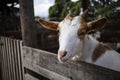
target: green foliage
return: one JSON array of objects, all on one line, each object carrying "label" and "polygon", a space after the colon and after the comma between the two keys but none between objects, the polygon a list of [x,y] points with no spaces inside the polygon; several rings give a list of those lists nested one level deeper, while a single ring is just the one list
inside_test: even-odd
[{"label": "green foliage", "polygon": [[118,16],[118,11],[115,9],[118,7],[120,7],[120,0],[116,1],[117,2],[114,1],[106,2],[106,4],[102,4],[102,1],[104,0],[101,0],[101,2],[94,2],[94,8],[96,12],[97,13],[102,16],[104,16],[109,17],[107,18],[113,17],[113,14],[115,18],[115,15]]},{"label": "green foliage", "polygon": [[[115,9],[118,7],[120,7],[120,0],[115,0],[117,1],[111,0],[89,0],[90,3],[89,6],[90,11],[89,9],[90,14],[89,14],[91,18],[94,17],[101,15],[101,16],[105,16],[109,18],[120,18],[119,16],[120,16],[119,12],[120,10]],[[81,7],[82,9],[82,4],[81,4],[83,0],[78,0],[77,2],[73,2],[70,0],[55,0],[55,4],[54,5],[50,7],[49,12],[49,17],[50,19],[59,20],[63,19],[68,13],[69,10],[71,10],[73,16],[75,16],[79,14],[80,12]]]},{"label": "green foliage", "polygon": [[64,18],[68,13],[69,9],[70,11],[71,9],[72,15],[78,15],[80,11],[81,5],[81,1],[73,2],[70,0],[55,0],[55,4],[49,8],[49,19],[52,20],[60,20]]}]

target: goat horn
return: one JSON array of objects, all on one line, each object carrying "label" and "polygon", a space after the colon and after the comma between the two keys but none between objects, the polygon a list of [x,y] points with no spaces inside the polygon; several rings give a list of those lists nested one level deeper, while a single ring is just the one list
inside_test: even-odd
[{"label": "goat horn", "polygon": [[69,12],[65,18],[70,18],[71,16],[71,10],[69,10]]},{"label": "goat horn", "polygon": [[85,18],[88,11],[88,9],[87,9],[83,12],[84,13],[80,15],[80,21],[81,23],[85,22]]}]

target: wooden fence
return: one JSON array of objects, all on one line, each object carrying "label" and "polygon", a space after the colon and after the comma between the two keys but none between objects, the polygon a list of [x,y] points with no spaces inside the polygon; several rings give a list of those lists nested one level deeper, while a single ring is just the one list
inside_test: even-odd
[{"label": "wooden fence", "polygon": [[[27,69],[32,71],[38,74],[46,77],[50,80],[120,80],[120,72],[117,72],[112,70],[97,66],[83,62],[72,62],[72,61],[65,63],[60,63],[57,59],[57,55],[52,53],[36,49],[24,46],[23,48],[24,58],[24,65]],[[29,74],[29,71],[28,72]]]},{"label": "wooden fence", "polygon": [[24,74],[23,69],[22,59],[21,55],[22,57],[21,53],[22,49],[21,51],[22,47],[22,41],[9,38],[5,37],[0,37],[0,54],[1,68],[1,72],[2,80],[23,80],[24,76],[23,78],[23,72]]},{"label": "wooden fence", "polygon": [[[60,63],[57,59],[57,55],[52,53],[37,49],[25,46],[22,46],[22,42],[21,41],[8,38],[0,37],[0,44],[1,42],[0,49],[2,69],[2,80],[120,80],[120,72],[115,71],[101,67],[90,64],[83,62],[72,62],[72,61],[65,63]],[[25,76],[28,74],[30,76]]]}]

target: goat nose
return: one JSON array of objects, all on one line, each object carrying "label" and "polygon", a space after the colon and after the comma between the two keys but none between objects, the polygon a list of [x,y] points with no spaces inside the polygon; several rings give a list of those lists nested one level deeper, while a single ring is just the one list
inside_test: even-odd
[{"label": "goat nose", "polygon": [[68,51],[58,51],[58,53],[60,56],[60,58],[62,58],[66,56],[67,52]]}]

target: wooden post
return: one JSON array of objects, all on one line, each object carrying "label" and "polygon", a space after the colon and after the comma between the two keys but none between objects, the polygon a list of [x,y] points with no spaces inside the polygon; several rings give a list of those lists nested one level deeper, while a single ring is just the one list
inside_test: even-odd
[{"label": "wooden post", "polygon": [[32,47],[35,47],[33,48],[37,47],[37,33],[36,28],[37,30],[36,25],[34,19],[34,13],[33,4],[33,0],[19,0],[20,6],[20,17],[21,23],[22,37],[24,45]]}]

